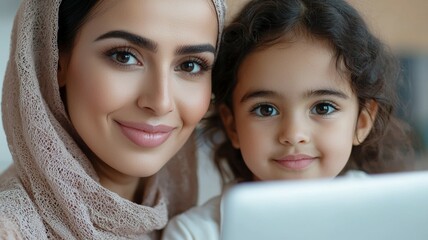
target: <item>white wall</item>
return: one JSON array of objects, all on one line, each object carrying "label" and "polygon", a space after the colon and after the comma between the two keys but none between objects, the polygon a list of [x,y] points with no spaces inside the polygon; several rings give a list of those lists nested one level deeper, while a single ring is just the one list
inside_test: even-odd
[{"label": "white wall", "polygon": [[[3,81],[5,70],[9,55],[10,38],[13,21],[16,12],[19,4],[19,0],[0,0],[0,86],[3,86]],[[11,163],[11,156],[7,145],[2,123],[0,117],[0,173]]]}]

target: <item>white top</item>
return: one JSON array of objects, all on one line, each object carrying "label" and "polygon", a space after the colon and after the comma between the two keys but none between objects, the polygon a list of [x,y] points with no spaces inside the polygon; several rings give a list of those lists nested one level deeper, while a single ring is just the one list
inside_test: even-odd
[{"label": "white top", "polygon": [[[219,240],[220,238],[221,200],[223,195],[220,195],[212,198],[202,205],[194,207],[183,213],[172,218],[169,222],[163,233],[162,240]],[[348,172],[343,176],[351,178],[365,178],[368,176],[365,172],[354,170]]]},{"label": "white top", "polygon": [[162,240],[194,240],[198,239],[203,240],[220,240],[220,229],[219,225],[220,221],[220,213],[221,195],[209,199],[205,204],[193,208],[171,219],[168,224],[163,233]]}]

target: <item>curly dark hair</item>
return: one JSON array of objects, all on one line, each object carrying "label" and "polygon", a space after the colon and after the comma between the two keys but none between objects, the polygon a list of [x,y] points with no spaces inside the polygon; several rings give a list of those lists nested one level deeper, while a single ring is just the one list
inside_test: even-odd
[{"label": "curly dark hair", "polygon": [[219,128],[224,130],[218,111],[220,105],[225,104],[232,110],[232,94],[237,81],[237,73],[242,62],[247,55],[253,51],[277,43],[286,34],[292,32],[299,33],[303,32],[309,36],[314,38],[328,41],[333,49],[336,60],[336,65],[343,64],[350,75],[351,87],[358,99],[360,111],[364,108],[369,100],[375,100],[378,104],[378,110],[372,130],[364,142],[354,147],[347,165],[343,171],[350,169],[358,169],[371,173],[402,171],[407,164],[404,160],[408,160],[413,151],[408,125],[403,121],[399,120],[394,112],[398,104],[396,89],[397,84],[400,79],[400,70],[398,62],[394,55],[382,42],[371,33],[363,19],[357,11],[344,0],[252,0],[246,4],[240,12],[225,29],[217,60],[213,70],[213,77],[212,86],[214,97],[214,107],[211,115],[205,119],[204,133],[208,133],[212,142],[215,146],[215,161],[223,175],[223,179],[231,176],[225,171],[223,161],[235,177],[248,181],[252,180],[252,174],[243,161],[240,151],[233,148],[230,141],[226,139],[222,142],[216,142],[214,137]]}]

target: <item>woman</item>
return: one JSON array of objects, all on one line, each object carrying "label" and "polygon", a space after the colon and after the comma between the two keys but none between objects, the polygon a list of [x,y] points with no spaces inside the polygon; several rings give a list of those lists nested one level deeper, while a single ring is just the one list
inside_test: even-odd
[{"label": "woman", "polygon": [[185,143],[208,108],[211,89],[211,71],[224,18],[224,3],[220,0],[196,0],[176,1],[172,0],[80,1],[73,0],[53,1],[49,4],[31,0],[23,2],[18,12],[13,29],[11,54],[3,87],[2,112],[4,127],[14,163],[0,178],[0,237],[35,239],[57,238],[66,239],[110,239],[147,238],[156,239],[169,218],[193,205],[195,201],[195,169],[191,154],[179,154],[166,167],[162,168]]}]

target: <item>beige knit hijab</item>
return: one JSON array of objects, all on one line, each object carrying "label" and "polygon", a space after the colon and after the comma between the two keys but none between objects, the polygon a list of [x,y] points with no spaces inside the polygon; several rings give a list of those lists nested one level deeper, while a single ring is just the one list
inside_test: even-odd
[{"label": "beige knit hijab", "polygon": [[[156,231],[164,227],[169,217],[185,210],[195,204],[197,193],[197,184],[194,146],[191,141],[158,173],[149,179],[141,206],[124,199],[99,184],[97,175],[88,159],[76,143],[76,137],[60,97],[57,80],[58,53],[57,42],[59,0],[42,1],[38,0],[23,0],[14,22],[11,51],[3,86],[2,105],[3,123],[14,164],[0,179],[0,238],[8,236],[20,236],[26,239],[46,239],[50,237],[54,239],[143,239],[158,236]],[[213,0],[219,20],[219,29],[222,29],[224,14],[224,0]]]}]

